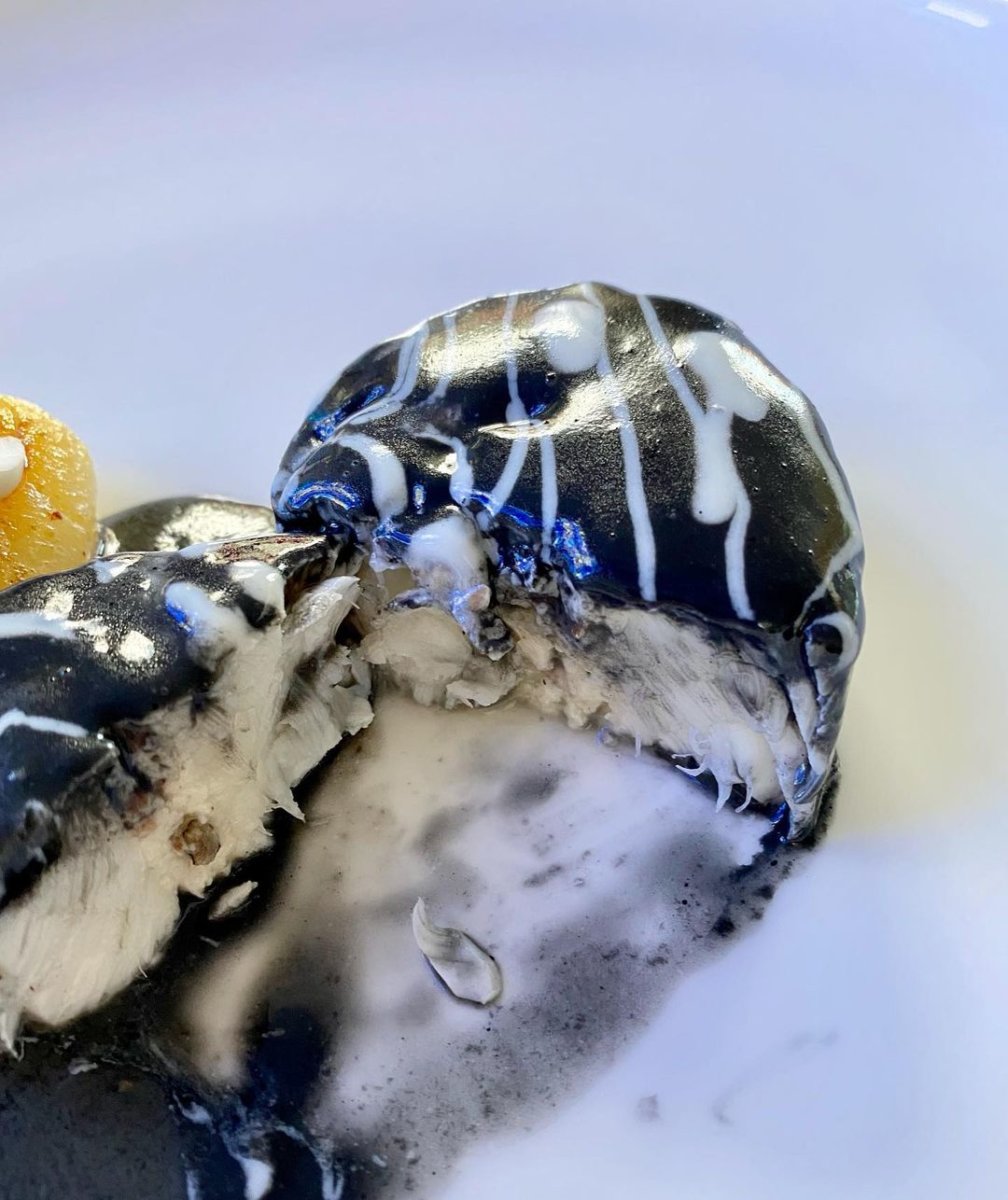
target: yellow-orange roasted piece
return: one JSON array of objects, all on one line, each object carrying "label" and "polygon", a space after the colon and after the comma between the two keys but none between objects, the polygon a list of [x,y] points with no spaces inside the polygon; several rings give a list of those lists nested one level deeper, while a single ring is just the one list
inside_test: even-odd
[{"label": "yellow-orange roasted piece", "polygon": [[76,567],[94,557],[97,535],[95,479],[91,458],[78,436],[35,404],[0,394],[0,589],[29,577]]}]

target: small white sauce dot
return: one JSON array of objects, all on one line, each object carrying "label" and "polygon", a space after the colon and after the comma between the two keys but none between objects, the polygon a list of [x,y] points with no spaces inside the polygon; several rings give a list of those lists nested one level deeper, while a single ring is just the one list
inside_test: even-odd
[{"label": "small white sauce dot", "polygon": [[561,299],[548,303],[538,310],[532,319],[532,331],[540,340],[550,366],[559,373],[566,375],[584,372],[596,366],[605,351],[605,316],[601,308],[587,300],[575,299]]},{"label": "small white sauce dot", "polygon": [[141,663],[150,661],[154,657],[155,649],[153,641],[138,630],[131,630],[121,640],[118,647],[118,653],[125,660],[132,663]]},{"label": "small white sauce dot", "polygon": [[19,438],[11,436],[0,437],[0,500],[9,495],[21,484],[27,464],[27,458],[24,445]]}]

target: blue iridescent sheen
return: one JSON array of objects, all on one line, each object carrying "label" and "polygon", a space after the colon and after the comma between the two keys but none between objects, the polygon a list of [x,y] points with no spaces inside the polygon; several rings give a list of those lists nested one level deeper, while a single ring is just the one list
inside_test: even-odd
[{"label": "blue iridescent sheen", "polygon": [[167,600],[165,603],[165,610],[172,620],[188,633],[192,632],[189,616],[183,609]]},{"label": "blue iridescent sheen", "polygon": [[576,579],[581,580],[597,572],[599,568],[598,562],[590,550],[583,530],[578,522],[562,517],[555,521],[553,536],[553,547],[572,576]]},{"label": "blue iridescent sheen", "polygon": [[[506,504],[499,509],[499,515],[524,528],[531,529],[541,529],[541,520],[534,515],[525,510],[513,505]],[[486,509],[491,507],[491,496],[489,492],[473,490],[469,495],[470,500]]]},{"label": "blue iridescent sheen", "polygon": [[535,554],[525,546],[516,546],[510,551],[511,568],[527,587],[534,578],[537,570],[537,560]]},{"label": "blue iridescent sheen", "polygon": [[315,439],[323,444],[332,438],[340,424],[350,415],[367,407],[381,397],[386,391],[385,386],[379,384],[370,388],[362,400],[357,396],[353,396],[333,411],[327,411],[324,401],[309,414],[307,422]]},{"label": "blue iridescent sheen", "polygon": [[309,419],[313,436],[320,442],[324,443],[332,437],[344,417],[343,409],[337,412],[318,415],[314,412]]},{"label": "blue iridescent sheen", "polygon": [[512,505],[505,505],[500,511],[500,515],[525,528],[534,529],[541,528],[541,519],[524,510]]},{"label": "blue iridescent sheen", "polygon": [[390,521],[386,521],[376,527],[373,534],[374,541],[385,546],[394,545],[400,548],[408,546],[412,540],[410,534],[400,528]]},{"label": "blue iridescent sheen", "polygon": [[333,481],[322,480],[307,482],[299,486],[288,499],[288,506],[296,512],[310,506],[315,501],[321,499],[331,501],[334,506],[342,508],[349,513],[359,512],[362,507],[362,499],[359,493],[348,485]]}]

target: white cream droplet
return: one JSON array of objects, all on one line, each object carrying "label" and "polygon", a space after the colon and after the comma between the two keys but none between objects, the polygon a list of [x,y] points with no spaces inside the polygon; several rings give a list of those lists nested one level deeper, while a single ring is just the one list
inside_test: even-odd
[{"label": "white cream droplet", "polygon": [[539,338],[548,361],[553,369],[564,375],[579,373],[593,368],[603,354],[605,334],[605,315],[601,306],[585,299],[561,299],[547,304],[538,310],[532,319],[532,333]]},{"label": "white cream droplet", "polygon": [[[100,584],[106,584],[111,582],[139,560],[140,555],[135,553],[128,553],[100,558],[89,564],[97,579]],[[149,587],[149,580],[145,579],[139,584],[144,591]]]},{"label": "white cream droplet", "polygon": [[153,641],[139,630],[131,630],[121,640],[118,647],[118,654],[126,661],[137,664],[150,661],[154,657],[155,649]]},{"label": "white cream droplet", "polygon": [[404,561],[418,579],[425,583],[441,576],[452,579],[458,587],[463,589],[485,581],[485,568],[486,558],[477,533],[470,521],[459,513],[452,513],[424,526],[415,533],[404,556]]},{"label": "white cream droplet", "polygon": [[209,918],[215,921],[231,915],[239,909],[249,898],[258,886],[257,881],[247,881],[235,886],[222,893],[214,903],[209,912]]},{"label": "white cream droplet", "polygon": [[259,1159],[240,1155],[236,1157],[245,1177],[245,1194],[246,1200],[262,1200],[271,1190],[273,1182],[273,1169],[270,1164]]},{"label": "white cream droplet", "polygon": [[21,484],[27,464],[27,457],[24,445],[19,438],[11,436],[0,437],[0,499],[7,497]]},{"label": "white cream droplet", "polygon": [[503,989],[503,982],[499,966],[490,954],[477,944],[469,935],[458,929],[437,926],[428,918],[424,901],[418,898],[412,913],[412,930],[418,946],[433,969],[457,998],[487,1006],[497,1000]]}]

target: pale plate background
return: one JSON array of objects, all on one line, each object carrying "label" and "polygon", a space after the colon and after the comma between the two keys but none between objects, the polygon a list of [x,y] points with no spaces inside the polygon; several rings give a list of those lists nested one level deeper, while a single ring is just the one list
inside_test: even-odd
[{"label": "pale plate background", "polygon": [[[484,1145],[458,1175],[452,1196],[707,1197],[991,1197],[1005,1195],[1008,960],[1006,583],[1005,212],[1008,176],[1008,4],[992,0],[788,4],[548,3],[191,4],[0,4],[0,386],[66,417],[94,448],[107,507],[168,492],[213,490],[261,500],[295,422],[350,357],[424,315],[481,294],[590,278],[691,299],[729,314],[820,406],[860,504],[868,548],[869,633],[841,745],[847,771],[829,842],[732,952],[686,981],[639,1043],[600,1083],[519,1144]],[[640,1122],[634,1108],[641,1094],[658,1095],[661,1120]]]}]

